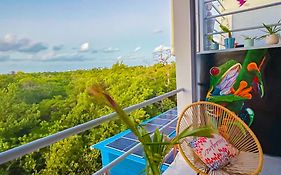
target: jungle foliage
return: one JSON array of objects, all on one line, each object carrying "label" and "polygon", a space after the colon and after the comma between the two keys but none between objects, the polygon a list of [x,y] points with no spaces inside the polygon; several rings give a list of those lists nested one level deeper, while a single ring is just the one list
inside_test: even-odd
[{"label": "jungle foliage", "polygon": [[[175,68],[175,64],[156,64],[152,66],[139,66],[129,67],[123,64],[116,63],[110,68],[61,72],[31,73],[19,72],[15,74],[0,75],[0,150],[1,152],[74,126],[113,112],[110,108],[102,105],[93,103],[87,92],[87,88],[96,83],[102,83],[106,85],[108,90],[122,107],[127,107],[170,91],[176,89]],[[58,142],[47,147],[0,166],[0,174],[8,175],[17,174],[15,175],[38,174],[42,175],[79,174],[91,174],[101,168],[100,152],[96,150],[90,150],[90,146],[128,128],[119,120],[113,120],[81,134],[73,136]],[[158,114],[166,110],[176,106],[176,98],[172,97],[144,108],[136,111],[130,114],[136,122],[140,122]]]}]

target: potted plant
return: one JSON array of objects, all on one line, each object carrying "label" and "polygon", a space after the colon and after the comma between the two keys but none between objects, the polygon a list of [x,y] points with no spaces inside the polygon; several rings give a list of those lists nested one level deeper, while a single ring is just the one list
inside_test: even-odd
[{"label": "potted plant", "polygon": [[220,25],[221,30],[226,33],[228,33],[228,38],[225,38],[224,41],[225,46],[226,50],[228,48],[234,48],[235,38],[233,38],[231,32],[229,28],[223,25]]},{"label": "potted plant", "polygon": [[218,50],[219,48],[219,43],[217,42],[213,39],[213,35],[208,35],[208,39],[211,43],[210,48],[210,50]]},{"label": "potted plant", "polygon": [[[281,26],[275,25],[273,26],[267,25],[263,23],[264,28],[265,26],[266,31],[263,31],[267,33],[259,38],[265,38],[265,41],[267,45],[277,44],[279,43],[279,39],[280,35],[279,36],[278,32],[281,31]],[[281,20],[279,20],[277,24],[280,24]]]},{"label": "potted plant", "polygon": [[140,125],[127,115],[125,111],[116,103],[103,86],[99,85],[94,85],[88,89],[88,93],[95,101],[107,106],[111,108],[118,114],[120,118],[127,126],[137,137],[143,147],[146,161],[146,165],[145,174],[148,175],[161,175],[161,166],[164,161],[165,157],[172,147],[180,142],[180,139],[191,136],[212,137],[212,134],[217,132],[211,127],[189,127],[176,136],[172,139],[170,139],[162,133],[157,128],[151,137],[150,134],[144,127]]},{"label": "potted plant", "polygon": [[254,40],[258,37],[244,36],[243,34],[244,40],[244,47],[253,47],[254,45]]}]

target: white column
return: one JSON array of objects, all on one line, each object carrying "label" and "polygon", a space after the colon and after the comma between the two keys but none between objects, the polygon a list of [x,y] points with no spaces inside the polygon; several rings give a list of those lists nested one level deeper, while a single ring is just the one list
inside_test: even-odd
[{"label": "white column", "polygon": [[194,37],[192,25],[194,25],[192,19],[196,13],[192,13],[193,10],[190,10],[191,4],[193,0],[172,0],[172,41],[172,46],[174,50],[174,53],[176,57],[176,72],[177,88],[183,88],[186,90],[178,94],[177,99],[178,113],[180,113],[185,106],[192,103],[192,60],[195,51],[193,48],[194,44],[196,47],[196,43],[192,40],[195,40]]}]

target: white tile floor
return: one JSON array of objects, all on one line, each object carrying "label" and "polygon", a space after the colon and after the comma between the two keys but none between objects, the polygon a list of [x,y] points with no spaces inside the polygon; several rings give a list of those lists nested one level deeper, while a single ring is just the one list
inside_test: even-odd
[{"label": "white tile floor", "polygon": [[[177,154],[177,155],[174,162],[171,165],[163,174],[164,175],[196,175],[196,174],[186,163],[183,158],[180,154]],[[264,158],[264,164],[262,173],[259,175],[281,175],[281,157],[273,157],[265,155]]]}]

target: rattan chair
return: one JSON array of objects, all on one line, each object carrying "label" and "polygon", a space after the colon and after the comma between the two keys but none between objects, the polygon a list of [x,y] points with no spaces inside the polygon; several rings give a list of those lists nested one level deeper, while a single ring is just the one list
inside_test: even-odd
[{"label": "rattan chair", "polygon": [[179,117],[176,130],[178,134],[179,133],[191,125],[194,127],[205,126],[211,123],[219,132],[226,140],[239,150],[239,154],[234,158],[233,158],[229,164],[220,169],[214,170],[210,170],[193,151],[189,145],[187,139],[182,139],[179,145],[180,154],[181,153],[185,160],[197,174],[204,175],[210,174],[213,175],[255,175],[260,173],[262,169],[263,163],[263,154],[261,146],[258,140],[254,134],[248,126],[238,117],[234,113],[222,106],[214,103],[208,102],[196,102],[186,107],[183,111]]}]

